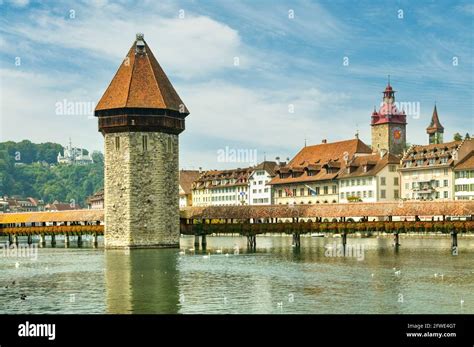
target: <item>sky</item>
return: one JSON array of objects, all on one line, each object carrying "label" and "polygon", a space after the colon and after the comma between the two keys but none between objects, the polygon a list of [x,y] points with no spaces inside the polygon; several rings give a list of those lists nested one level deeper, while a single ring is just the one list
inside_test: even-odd
[{"label": "sky", "polygon": [[[328,1],[167,1],[56,1],[0,0],[0,140],[68,143],[70,137],[74,146],[103,151],[103,138],[97,129],[97,121],[92,112],[139,32],[144,33],[145,39],[190,112],[186,120],[186,129],[180,136],[180,167],[184,169],[215,169],[247,166],[255,161],[292,158],[305,144],[319,144],[324,138],[330,142],[354,138],[356,131],[362,141],[370,144],[370,117],[375,105],[379,107],[388,76],[396,92],[396,100],[407,112],[407,141],[412,144],[427,144],[426,128],[430,121],[435,101],[441,122],[445,128],[445,141],[452,139],[454,133],[474,133],[473,62],[474,4],[469,1]],[[63,109],[72,104],[75,110]]]}]

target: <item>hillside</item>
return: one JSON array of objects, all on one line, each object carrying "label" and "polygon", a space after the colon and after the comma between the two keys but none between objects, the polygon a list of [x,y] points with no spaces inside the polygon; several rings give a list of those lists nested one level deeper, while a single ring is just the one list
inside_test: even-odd
[{"label": "hillside", "polygon": [[103,187],[104,170],[103,165],[103,155],[99,152],[91,153],[95,164],[87,165],[56,165],[56,156],[62,149],[61,144],[51,143],[34,144],[27,140],[16,143],[11,141],[0,143],[0,195],[19,195],[25,197],[29,196],[42,199],[47,203],[56,200],[68,202],[72,200],[84,207],[86,198],[97,190]]}]

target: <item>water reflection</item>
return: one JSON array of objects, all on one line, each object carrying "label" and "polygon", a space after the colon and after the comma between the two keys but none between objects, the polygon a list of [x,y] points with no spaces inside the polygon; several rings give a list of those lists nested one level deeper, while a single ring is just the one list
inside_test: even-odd
[{"label": "water reflection", "polygon": [[105,250],[105,267],[106,301],[107,313],[158,313],[169,314],[178,312],[179,296],[178,292],[176,250],[165,249],[161,250],[150,249],[146,250],[136,249],[138,250]]}]

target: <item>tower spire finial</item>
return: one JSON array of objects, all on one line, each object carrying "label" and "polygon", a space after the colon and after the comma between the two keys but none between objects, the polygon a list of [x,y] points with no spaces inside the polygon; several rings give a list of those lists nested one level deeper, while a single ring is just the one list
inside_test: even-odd
[{"label": "tower spire finial", "polygon": [[388,76],[388,86],[390,86],[390,73]]}]

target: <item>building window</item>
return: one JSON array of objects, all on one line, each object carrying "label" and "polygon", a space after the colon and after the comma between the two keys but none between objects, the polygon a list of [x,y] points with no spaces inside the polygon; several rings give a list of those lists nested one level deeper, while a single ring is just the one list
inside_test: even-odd
[{"label": "building window", "polygon": [[296,196],[297,194],[297,189],[295,188],[293,188],[292,192],[293,196]]},{"label": "building window", "polygon": [[408,191],[409,187],[409,183],[405,183],[405,189],[407,189]]},{"label": "building window", "polygon": [[367,191],[363,191],[363,197],[366,198],[367,198]]},{"label": "building window", "polygon": [[315,194],[318,195],[320,194],[320,187],[315,187]]},{"label": "building window", "polygon": [[280,189],[278,192],[278,197],[280,197],[280,199],[283,195],[283,191]]},{"label": "building window", "polygon": [[389,165],[389,172],[395,172],[396,170],[396,166],[394,165]]},{"label": "building window", "polygon": [[385,199],[386,197],[386,190],[382,189],[380,192],[381,199]]},{"label": "building window", "polygon": [[344,192],[340,193],[341,199],[344,199],[344,193],[342,193]]},{"label": "building window", "polygon": [[399,190],[394,190],[394,199],[398,199],[399,197]]},{"label": "building window", "polygon": [[398,177],[394,177],[394,185],[397,186],[399,185],[399,178]]},{"label": "building window", "polygon": [[115,139],[115,148],[117,151],[120,150],[120,137],[116,136]]},{"label": "building window", "polygon": [[327,195],[328,193],[328,186],[324,186],[323,190],[324,188],[324,194]]},{"label": "building window", "polygon": [[385,177],[381,177],[380,180],[380,184],[383,186],[387,185],[386,184],[386,178]]},{"label": "building window", "polygon": [[368,191],[368,195],[370,199],[371,198],[373,197],[373,191],[369,190],[371,191]]},{"label": "building window", "polygon": [[142,147],[143,151],[147,151],[148,149],[148,139],[147,135],[143,135],[142,138]]},{"label": "building window", "polygon": [[167,151],[168,153],[172,153],[173,151],[173,146],[171,137],[168,137],[167,144]]},{"label": "building window", "polygon": [[305,194],[305,189],[304,188],[300,188],[300,196],[304,196]]},{"label": "building window", "polygon": [[444,197],[446,200],[449,196],[449,195],[448,191],[444,191]]},{"label": "building window", "polygon": [[448,187],[448,180],[445,180],[443,181],[444,187]]},{"label": "building window", "polygon": [[332,194],[337,194],[337,187],[338,186],[334,185],[332,187]]}]

